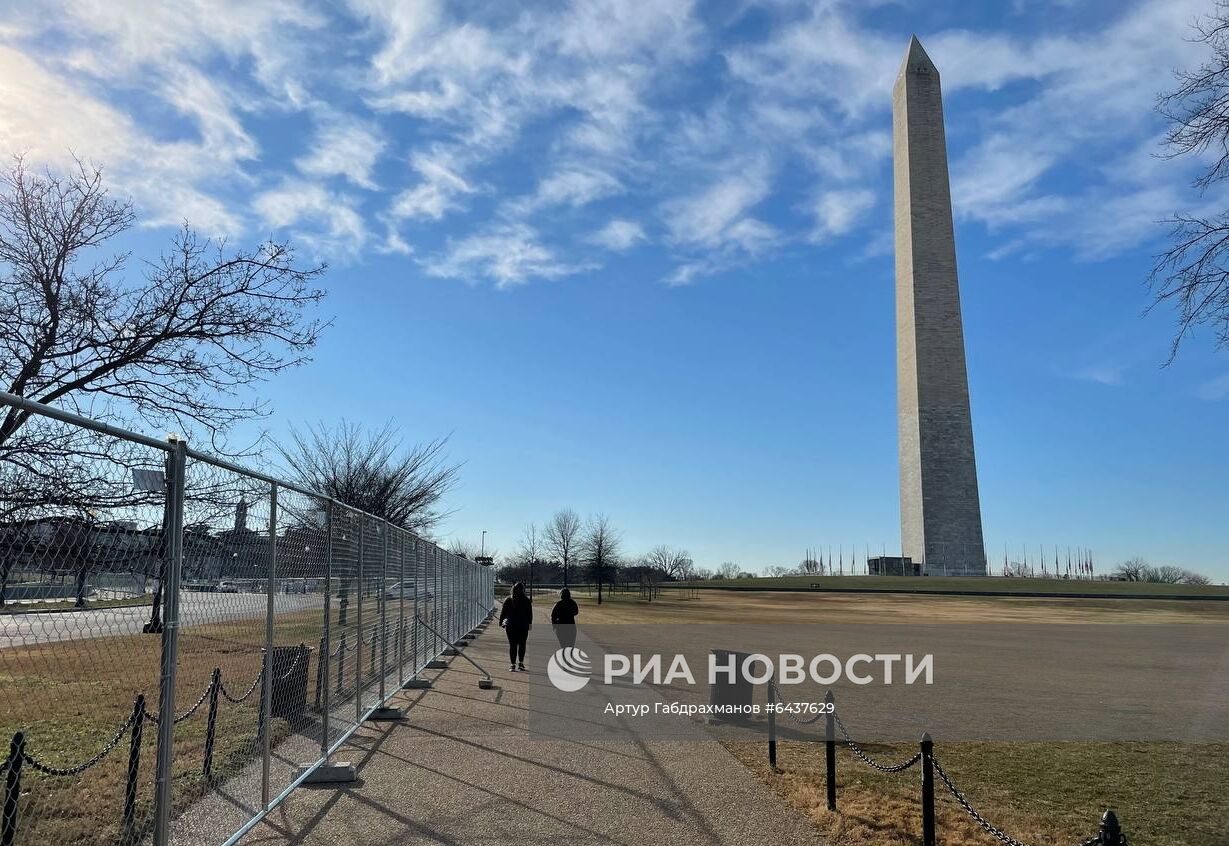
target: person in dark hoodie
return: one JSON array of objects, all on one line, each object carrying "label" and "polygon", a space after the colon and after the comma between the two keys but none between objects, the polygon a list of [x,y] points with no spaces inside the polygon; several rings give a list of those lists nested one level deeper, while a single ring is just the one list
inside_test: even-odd
[{"label": "person in dark hoodie", "polygon": [[554,631],[561,647],[574,647],[576,638],[575,620],[579,612],[578,604],[572,599],[569,588],[563,588],[560,593],[560,598],[553,608],[551,614],[551,620]]},{"label": "person in dark hoodie", "polygon": [[509,644],[510,670],[525,671],[524,659],[527,640],[532,623],[533,612],[531,599],[527,594],[523,583],[518,582],[513,586],[510,596],[503,601],[499,621],[501,626],[505,628]]}]

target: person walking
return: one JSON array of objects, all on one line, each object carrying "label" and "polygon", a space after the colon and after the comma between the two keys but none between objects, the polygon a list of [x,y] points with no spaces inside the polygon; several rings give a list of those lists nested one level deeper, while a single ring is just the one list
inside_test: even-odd
[{"label": "person walking", "polygon": [[506,632],[509,644],[510,671],[525,671],[524,659],[527,640],[532,623],[533,613],[531,598],[527,594],[523,583],[518,582],[513,586],[510,596],[502,603],[499,622]]},{"label": "person walking", "polygon": [[575,620],[579,613],[578,604],[572,599],[569,588],[563,588],[560,592],[560,598],[554,606],[551,613],[551,622],[561,648],[575,646],[576,635]]}]

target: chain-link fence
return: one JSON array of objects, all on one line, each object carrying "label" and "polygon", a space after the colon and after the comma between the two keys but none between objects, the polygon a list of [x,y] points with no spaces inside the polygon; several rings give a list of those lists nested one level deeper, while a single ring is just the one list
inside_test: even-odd
[{"label": "chain-link fence", "polygon": [[23,437],[0,447],[0,729],[11,744],[0,769],[4,784],[0,844],[216,844],[227,842],[317,770],[363,721],[488,614],[493,604],[493,573],[399,527],[304,489],[194,451],[181,441],[161,442],[0,393],[0,403],[21,411]]}]

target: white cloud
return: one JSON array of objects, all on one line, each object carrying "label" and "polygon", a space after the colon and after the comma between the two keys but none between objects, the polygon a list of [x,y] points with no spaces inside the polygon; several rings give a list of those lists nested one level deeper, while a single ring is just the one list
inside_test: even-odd
[{"label": "white cloud", "polygon": [[396,219],[423,218],[439,220],[447,213],[460,207],[460,196],[473,193],[476,189],[458,173],[450,155],[446,151],[437,150],[433,154],[415,153],[411,159],[411,167],[421,176],[421,181],[416,185],[401,192],[395,199],[391,208],[391,214]]},{"label": "white cloud", "polygon": [[1077,379],[1089,381],[1108,386],[1119,386],[1123,384],[1125,379],[1126,365],[1121,363],[1100,363],[1080,369],[1073,374]]},{"label": "white cloud", "polygon": [[510,207],[515,213],[526,214],[539,209],[554,206],[582,207],[602,198],[620,193],[625,189],[616,178],[600,170],[577,168],[567,168],[552,174],[541,181],[533,195],[514,202]]},{"label": "white cloud", "polygon": [[1218,377],[1205,381],[1197,389],[1196,393],[1199,398],[1209,401],[1217,401],[1229,397],[1229,372]]},{"label": "white cloud", "polygon": [[714,248],[740,240],[739,223],[746,220],[745,214],[768,196],[771,186],[768,169],[763,162],[755,162],[734,172],[726,174],[697,193],[668,203],[663,213],[674,241],[680,244]]},{"label": "white cloud", "polygon": [[[592,245],[619,252],[647,240],[639,221],[658,213],[676,266],[669,279],[685,283],[809,238],[814,242],[865,230],[883,192],[891,149],[890,93],[905,41],[848,0],[775,3],[753,35],[729,27],[691,0],[572,0],[565,4],[450,4],[437,0],[267,0],[188,0],[173,5],[127,0],[49,0],[48,12],[0,11],[0,143],[43,161],[62,161],[69,148],[106,166],[118,189],[132,193],[147,225],[191,222],[211,232],[235,232],[281,218],[323,243],[411,254],[410,231],[448,226],[453,239],[435,269],[507,284],[585,267],[573,257]],[[1206,0],[1140,0],[1083,29],[951,29],[922,35],[944,78],[954,206],[961,220],[984,226],[1002,243],[989,246],[990,255],[1057,247],[1092,260],[1136,246],[1159,231],[1152,221],[1182,205],[1189,165],[1152,158],[1159,126],[1151,102],[1173,68],[1198,62],[1198,50],[1184,39],[1190,19],[1207,11]],[[548,249],[527,221],[547,209],[552,227]],[[500,264],[481,253],[491,243],[510,245],[519,257]],[[381,194],[375,199],[337,193],[342,183]],[[385,155],[409,156],[409,169],[383,168]],[[592,205],[617,195],[619,220]],[[283,156],[286,137],[307,141]],[[308,204],[293,216],[290,201]],[[528,187],[526,174],[546,174]]]},{"label": "white cloud", "polygon": [[306,175],[320,177],[341,176],[360,187],[376,191],[377,186],[371,173],[387,145],[380,131],[351,116],[339,116],[329,119],[318,128],[310,149],[306,154],[296,159],[296,166]]},{"label": "white cloud", "polygon": [[820,194],[814,205],[815,226],[811,234],[812,240],[818,241],[829,237],[844,235],[854,228],[874,205],[876,197],[872,191],[866,189],[829,190]]},{"label": "white cloud", "polygon": [[253,208],[265,225],[276,228],[292,230],[297,238],[320,252],[356,252],[366,243],[368,235],[363,219],[348,197],[328,190],[319,183],[299,180],[287,180],[278,186],[260,193],[253,200]]},{"label": "white cloud", "polygon": [[536,232],[526,224],[505,224],[449,243],[445,254],[425,260],[423,265],[427,273],[434,276],[474,281],[484,278],[493,280],[498,288],[503,289],[526,283],[532,279],[551,279],[573,274],[588,269],[583,265],[574,265],[561,260],[554,252],[540,243]]},{"label": "white cloud", "polygon": [[593,243],[612,251],[621,252],[628,250],[646,238],[643,228],[638,222],[624,219],[614,219],[590,236],[589,240]]}]

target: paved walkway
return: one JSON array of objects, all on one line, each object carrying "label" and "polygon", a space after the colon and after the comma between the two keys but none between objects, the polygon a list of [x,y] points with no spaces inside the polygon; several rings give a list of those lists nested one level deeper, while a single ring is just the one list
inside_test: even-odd
[{"label": "paved walkway", "polygon": [[507,672],[505,634],[494,624],[465,651],[494,675],[495,690],[479,690],[477,671],[460,657],[434,677],[433,690],[404,692],[407,719],[399,726],[366,726],[354,737],[353,748],[339,756],[358,764],[360,781],[345,788],[302,787],[243,839],[244,846],[443,844],[584,844],[741,846],[745,844],[817,845],[822,842],[806,820],[775,797],[716,742],[578,742],[536,739],[527,733],[527,674]]}]

